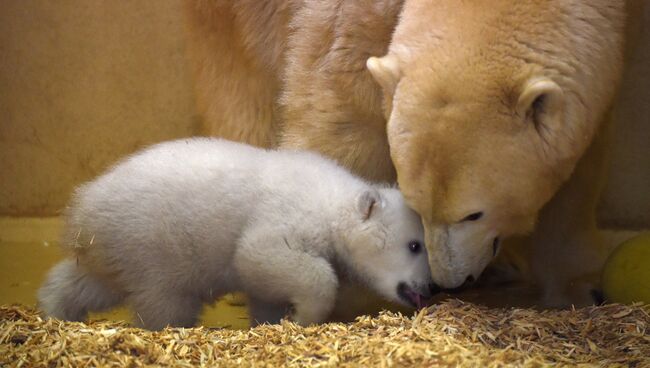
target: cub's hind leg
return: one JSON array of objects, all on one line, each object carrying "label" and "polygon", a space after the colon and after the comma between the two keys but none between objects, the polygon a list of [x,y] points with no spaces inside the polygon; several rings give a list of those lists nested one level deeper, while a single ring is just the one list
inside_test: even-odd
[{"label": "cub's hind leg", "polygon": [[88,272],[84,266],[79,264],[76,259],[66,259],[55,266],[49,273],[43,286],[39,289],[38,294],[39,307],[49,316],[70,321],[82,321],[87,318],[88,312],[106,310],[119,304],[123,301],[123,294],[109,287],[101,278]]},{"label": "cub's hind leg", "polygon": [[191,327],[196,324],[202,305],[201,298],[197,296],[184,294],[183,293],[156,287],[145,290],[140,290],[132,293],[129,298],[129,302],[134,311],[134,321],[137,326],[151,330],[160,330],[166,327]]}]

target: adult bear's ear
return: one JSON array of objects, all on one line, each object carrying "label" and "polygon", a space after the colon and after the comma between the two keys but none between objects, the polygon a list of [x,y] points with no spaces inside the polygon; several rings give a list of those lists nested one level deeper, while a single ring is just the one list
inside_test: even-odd
[{"label": "adult bear's ear", "polygon": [[382,199],[380,193],[374,189],[370,189],[363,192],[357,197],[356,204],[357,211],[360,213],[361,217],[364,221],[369,219],[376,211],[380,207]]},{"label": "adult bear's ear", "polygon": [[393,96],[398,82],[401,76],[401,72],[398,59],[394,55],[388,54],[386,56],[380,57],[371,57],[367,59],[366,65],[372,76],[377,81],[386,94]]},{"label": "adult bear's ear", "polygon": [[518,115],[527,121],[535,125],[541,132],[550,129],[557,129],[562,127],[563,121],[562,117],[564,113],[564,95],[562,90],[555,82],[548,78],[544,77],[536,77],[529,80],[525,83],[517,102],[516,111]]}]

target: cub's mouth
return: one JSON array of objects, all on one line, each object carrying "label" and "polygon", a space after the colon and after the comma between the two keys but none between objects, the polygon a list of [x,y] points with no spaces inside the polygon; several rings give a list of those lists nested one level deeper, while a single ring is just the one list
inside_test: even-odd
[{"label": "cub's mouth", "polygon": [[431,295],[424,295],[419,293],[415,291],[404,282],[400,282],[397,287],[397,293],[400,298],[407,303],[415,308],[420,309],[429,305],[429,300],[431,297]]}]

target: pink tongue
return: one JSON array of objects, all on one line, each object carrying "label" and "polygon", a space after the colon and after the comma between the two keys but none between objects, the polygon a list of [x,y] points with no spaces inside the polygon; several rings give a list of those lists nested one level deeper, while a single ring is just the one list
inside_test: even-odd
[{"label": "pink tongue", "polygon": [[421,309],[422,308],[421,295],[417,293],[412,293],[412,294],[414,298],[417,309]]}]

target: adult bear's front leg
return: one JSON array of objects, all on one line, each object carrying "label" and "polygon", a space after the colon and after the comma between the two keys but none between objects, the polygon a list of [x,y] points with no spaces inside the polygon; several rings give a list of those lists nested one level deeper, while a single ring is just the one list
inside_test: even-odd
[{"label": "adult bear's front leg", "polygon": [[578,164],[571,178],[545,207],[540,213],[539,221],[534,232],[530,237],[531,253],[530,263],[533,279],[540,286],[542,293],[542,305],[549,307],[561,307],[587,305],[597,302],[600,274],[608,252],[597,227],[596,216],[596,206],[602,190],[606,172],[608,131],[607,126],[602,126],[601,131]]},{"label": "adult bear's front leg", "polygon": [[[359,176],[374,182],[394,182],[397,177],[392,163],[386,133],[386,121],[382,107],[383,96],[380,88],[366,68],[366,61],[370,55],[382,55],[386,53],[401,7],[399,2],[351,2],[308,1],[295,15],[294,24],[300,24],[300,29],[289,37],[284,84],[280,100],[283,124],[279,143],[281,147],[313,150],[333,159]],[[331,20],[323,22],[324,14]],[[361,14],[364,21],[358,22]]]}]

